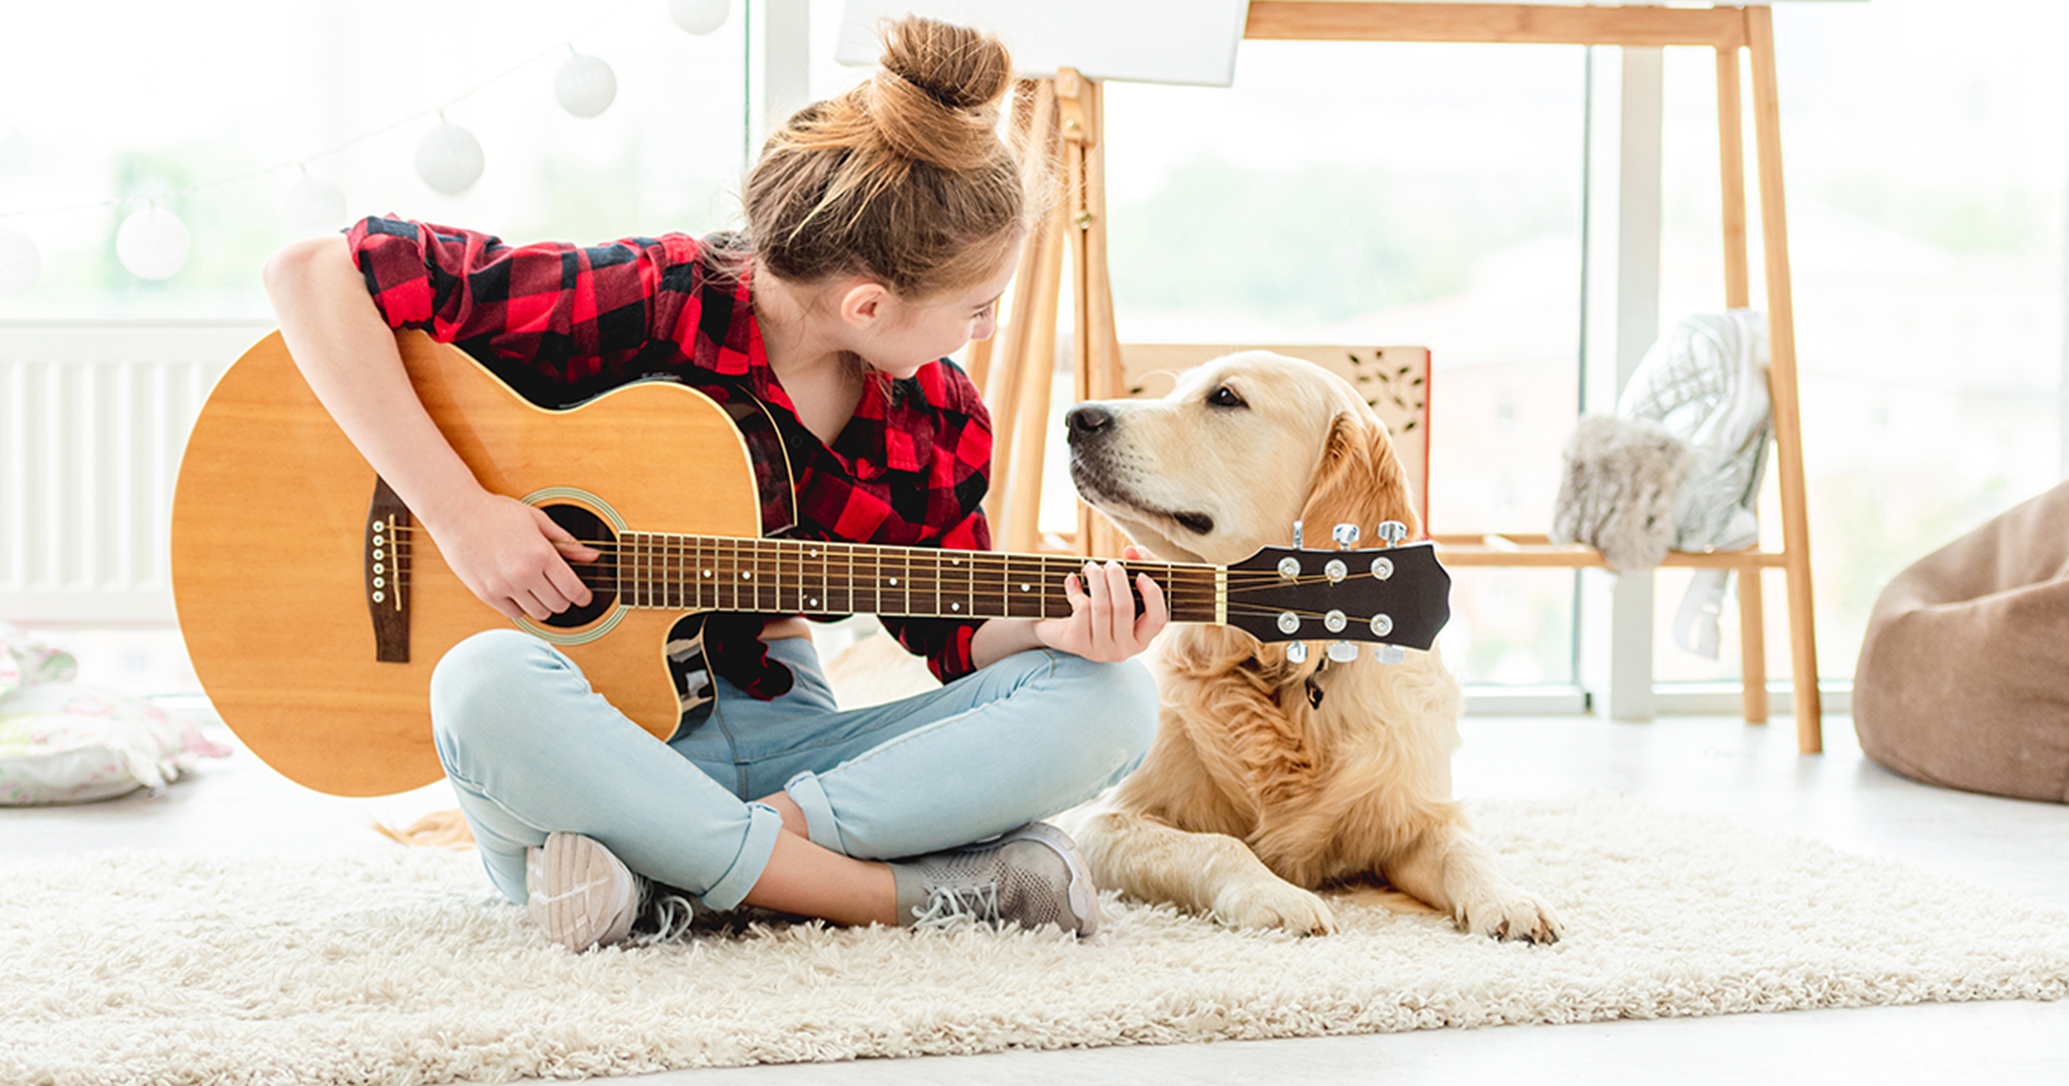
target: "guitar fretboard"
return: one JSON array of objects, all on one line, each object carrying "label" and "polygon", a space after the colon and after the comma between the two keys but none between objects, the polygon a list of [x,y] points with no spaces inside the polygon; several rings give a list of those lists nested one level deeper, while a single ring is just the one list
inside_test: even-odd
[{"label": "guitar fretboard", "polygon": [[[616,586],[621,604],[634,607],[821,614],[870,614],[964,618],[1044,618],[1068,616],[1071,610],[1062,582],[1067,574],[1083,572],[1083,558],[839,543],[677,535],[627,531],[615,543]],[[1217,622],[1222,570],[1216,566],[1130,561],[1128,571],[1148,574],[1164,590],[1174,622]]]}]

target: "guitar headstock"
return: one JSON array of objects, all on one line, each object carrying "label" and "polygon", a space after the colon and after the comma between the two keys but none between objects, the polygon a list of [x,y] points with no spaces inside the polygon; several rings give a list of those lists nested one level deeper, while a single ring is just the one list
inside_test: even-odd
[{"label": "guitar headstock", "polygon": [[1428,650],[1449,618],[1450,575],[1437,560],[1432,542],[1363,549],[1310,549],[1298,547],[1267,547],[1228,568],[1227,623],[1267,642],[1321,641],[1361,642]]}]

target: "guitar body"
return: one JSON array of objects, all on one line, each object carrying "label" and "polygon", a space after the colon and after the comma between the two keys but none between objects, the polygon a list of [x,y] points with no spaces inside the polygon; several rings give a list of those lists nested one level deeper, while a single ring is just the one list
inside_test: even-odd
[{"label": "guitar body", "polygon": [[[289,778],[330,795],[371,796],[409,790],[441,779],[429,721],[428,683],[445,651],[476,632],[514,625],[474,596],[443,563],[427,533],[405,527],[372,546],[369,509],[377,494],[377,476],[315,398],[276,332],[239,358],[212,392],[195,426],[180,467],[172,522],[172,572],[180,626],[194,666],[217,712],[256,755]],[[549,411],[525,402],[466,354],[412,332],[398,337],[412,382],[436,424],[487,489],[541,505],[576,506],[612,524],[647,531],[754,537],[761,531],[757,486],[747,447],[725,411],[693,388],[660,381],[624,386],[575,408]],[[557,643],[614,706],[659,738],[672,734],[681,712],[664,640],[685,611],[614,606],[570,628],[518,624]],[[376,613],[396,608],[398,590],[407,609],[405,632],[377,635]]]}]

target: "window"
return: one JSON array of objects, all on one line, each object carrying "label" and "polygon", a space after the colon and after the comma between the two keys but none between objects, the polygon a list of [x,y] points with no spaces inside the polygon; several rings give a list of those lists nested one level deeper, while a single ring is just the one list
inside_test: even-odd
[{"label": "window", "polygon": [[[1105,98],[1112,271],[1121,336],[1138,342],[1412,344],[1433,350],[1430,513],[1433,529],[1449,532],[1543,530],[1558,486],[1558,449],[1577,412],[1584,50],[1577,47],[1452,46],[1248,41],[1241,45],[1235,86],[1226,90],[1109,83]],[[1459,570],[1446,651],[1477,681],[1523,684],[1573,683],[1573,576],[1565,572]]]},{"label": "window", "polygon": [[[301,164],[344,190],[350,217],[387,212],[491,230],[514,242],[549,238],[589,242],[670,228],[699,232],[731,224],[744,154],[742,5],[710,36],[693,36],[675,27],[659,2],[589,8],[531,0],[461,0],[433,5],[367,0],[345,5],[221,0],[202,18],[179,6],[118,0],[109,3],[24,5],[8,14],[12,50],[0,78],[0,210],[0,226],[28,235],[41,253],[41,278],[30,293],[0,298],[0,319],[214,317],[271,319],[257,277],[262,260],[291,238],[279,216],[280,199]],[[186,222],[193,244],[184,270],[161,283],[136,278],[115,259],[114,234],[131,207],[114,202],[154,196]],[[459,197],[434,193],[413,171],[417,142],[438,121],[425,113],[449,102],[443,116],[477,136],[488,164],[482,182]],[[614,104],[595,119],[580,119],[558,107],[552,86],[571,46],[610,63],[618,83]]]}]

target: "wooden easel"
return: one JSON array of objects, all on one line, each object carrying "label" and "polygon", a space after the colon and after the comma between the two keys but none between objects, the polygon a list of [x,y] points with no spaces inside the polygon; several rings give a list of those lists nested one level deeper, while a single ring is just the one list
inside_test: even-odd
[{"label": "wooden easel", "polygon": [[[1054,176],[1053,204],[1023,250],[1002,326],[995,340],[974,344],[970,356],[970,377],[985,392],[993,417],[997,484],[987,499],[987,512],[1003,547],[1024,553],[1044,549],[1038,524],[1064,266],[1071,265],[1073,326],[1070,354],[1076,400],[1110,398],[1119,394],[1120,356],[1108,270],[1106,214],[1099,82],[1066,67],[1052,79],[1022,81],[1015,93],[1013,127],[1023,152],[1048,165]],[[1119,536],[1103,519],[1080,504],[1073,549],[1082,554],[1119,554]]]},{"label": "wooden easel", "polygon": [[[1751,724],[1768,719],[1761,573],[1773,567],[1784,571],[1791,637],[1793,704],[1800,752],[1822,750],[1809,550],[1771,12],[1768,7],[1583,7],[1514,3],[1415,3],[1386,0],[1250,0],[1244,37],[1249,39],[1711,47],[1716,52],[1726,307],[1750,306],[1744,137],[1740,112],[1740,49],[1749,58],[1765,278],[1777,474],[1781,494],[1782,550],[1669,554],[1664,566],[1738,569],[1744,717]],[[999,455],[996,487],[987,507],[1006,547],[1025,551],[1039,547],[1038,514],[1065,247],[1071,248],[1075,306],[1072,356],[1076,399],[1110,398],[1118,393],[1119,353],[1106,260],[1106,227],[1098,84],[1067,69],[1016,99],[1016,126],[1037,149],[1055,147],[1061,158],[1059,207],[1025,249],[995,356],[986,343],[972,349],[971,373],[991,404]],[[1551,545],[1541,532],[1435,537],[1445,563],[1456,566],[1577,568],[1604,564],[1589,547]],[[1080,553],[1115,553],[1117,538],[1081,505],[1074,547]]]}]

